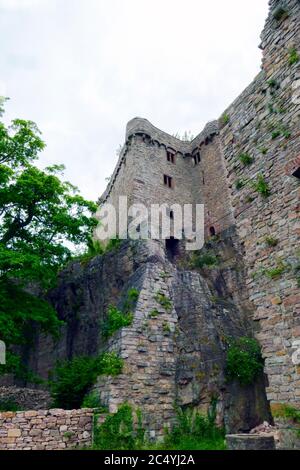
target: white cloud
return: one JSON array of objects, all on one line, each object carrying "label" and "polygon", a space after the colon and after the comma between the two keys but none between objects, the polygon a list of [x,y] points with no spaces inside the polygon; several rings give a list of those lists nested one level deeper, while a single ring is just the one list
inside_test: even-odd
[{"label": "white cloud", "polygon": [[170,133],[189,131],[197,135],[208,120],[218,117],[222,112],[252,80],[260,68],[261,52],[258,48],[259,38],[268,9],[268,0],[252,0],[251,7],[245,9],[244,3],[239,0],[188,0],[184,3],[180,0],[25,0],[0,0],[0,6],[8,5],[21,11],[5,11],[0,17],[0,32],[5,41],[0,41],[0,60],[1,80],[6,86],[5,94],[11,98],[7,105],[7,118],[21,117],[35,120],[43,132],[47,147],[41,159],[41,166],[62,161],[67,167],[66,176],[81,189],[85,196],[96,199],[105,188],[105,178],[112,173],[116,158],[115,151],[123,140],[127,121],[137,115],[147,118],[155,125]]}]

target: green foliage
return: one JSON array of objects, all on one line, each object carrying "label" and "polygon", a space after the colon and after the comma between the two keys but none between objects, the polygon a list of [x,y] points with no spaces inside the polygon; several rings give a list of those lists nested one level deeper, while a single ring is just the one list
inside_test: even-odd
[{"label": "green foliage", "polygon": [[119,248],[121,244],[121,240],[117,237],[116,238],[110,239],[107,245],[106,244],[105,252],[117,251]]},{"label": "green foliage", "polygon": [[171,430],[166,432],[165,442],[163,448],[188,450],[192,449],[225,450],[225,445],[224,441],[225,435],[224,430],[215,426],[216,412],[216,402],[214,399],[210,408],[206,416],[192,409],[185,409],[177,408],[177,421]]},{"label": "green foliage", "polygon": [[267,236],[265,239],[266,244],[270,247],[276,247],[278,244],[278,240],[271,236]]},{"label": "green foliage", "polygon": [[224,126],[228,124],[230,122],[230,118],[228,114],[224,113],[221,117],[221,122],[222,122]]},{"label": "green foliage", "polygon": [[101,403],[99,394],[95,391],[92,391],[85,395],[81,405],[81,408],[96,408],[98,413],[102,413],[107,412],[107,410]]},{"label": "green foliage", "polygon": [[[124,402],[119,408],[117,412],[106,417],[105,421],[101,425],[95,426],[94,435],[94,448],[101,450],[133,450],[141,447],[142,442],[139,441],[144,439],[144,434],[141,427],[138,434],[134,431],[134,419],[132,407],[128,404]],[[141,426],[141,416],[140,414],[139,421]]]},{"label": "green foliage", "polygon": [[134,308],[139,296],[139,291],[135,288],[130,288],[127,293],[122,310],[120,310],[114,306],[110,306],[107,313],[107,318],[102,327],[104,337],[109,338],[117,331],[121,328],[130,326],[133,321],[133,316],[132,311]]},{"label": "green foliage", "polygon": [[229,381],[237,379],[242,385],[247,385],[253,383],[257,377],[262,371],[264,362],[261,353],[261,347],[255,339],[246,337],[239,337],[241,338],[229,340],[229,346],[227,351],[226,364],[226,375]]},{"label": "green foliage", "polygon": [[157,303],[158,303],[167,311],[173,310],[172,309],[172,303],[170,299],[163,293],[161,292],[157,292],[156,296],[154,297]]},{"label": "green foliage", "polygon": [[254,161],[254,159],[247,153],[243,153],[239,155],[239,160],[246,166],[250,166]]},{"label": "green foliage", "polygon": [[280,277],[285,271],[287,268],[287,267],[281,260],[279,260],[276,267],[268,270],[264,270],[264,274],[271,279],[275,279]]},{"label": "green foliage", "polygon": [[278,130],[274,130],[271,135],[272,139],[274,140],[281,135],[281,134],[280,130],[276,129]]},{"label": "green foliage", "polygon": [[287,9],[282,5],[280,5],[274,10],[273,15],[274,19],[279,22],[279,21],[283,21],[284,19],[288,18],[289,14]]},{"label": "green foliage", "polygon": [[51,394],[54,401],[54,406],[66,409],[73,409],[80,408],[87,392],[95,382],[99,375],[108,375],[115,376],[122,372],[123,363],[122,359],[118,357],[115,353],[105,353],[97,357],[81,356],[77,356],[72,359],[58,363],[54,371],[54,376],[50,382]]},{"label": "green foliage", "polygon": [[104,323],[102,327],[103,331],[103,336],[107,338],[111,337],[113,334],[121,328],[131,326],[133,319],[133,313],[124,313],[113,306],[110,306],[107,313],[107,319]]},{"label": "green foliage", "polygon": [[262,174],[259,174],[257,178],[253,185],[254,190],[261,194],[264,198],[267,198],[270,194],[270,189],[267,182]]},{"label": "green foliage", "polygon": [[245,185],[246,183],[245,181],[241,179],[237,179],[235,182],[235,186],[237,190],[238,190],[242,189]]},{"label": "green foliage", "polygon": [[20,410],[19,406],[14,400],[6,399],[1,399],[0,402],[0,412],[10,411],[15,412],[19,410]]},{"label": "green foliage", "polygon": [[293,407],[289,405],[281,403],[275,403],[277,404],[272,404],[271,409],[273,417],[278,418],[284,418],[291,419],[295,422],[300,424],[300,410]]},{"label": "green foliage", "polygon": [[275,79],[271,79],[267,82],[269,87],[273,89],[278,89],[279,87],[279,86],[276,80]]},{"label": "green foliage", "polygon": [[159,311],[156,309],[152,309],[154,310],[151,310],[149,314],[149,318],[157,318],[159,315]]},{"label": "green foliage", "polygon": [[289,49],[289,65],[291,66],[299,62],[300,58],[298,53],[295,47]]},{"label": "green foliage", "polygon": [[201,254],[201,252],[195,252],[192,257],[191,263],[192,267],[201,269],[207,267],[214,267],[219,264],[219,261],[217,257],[214,253],[210,252],[208,252]]},{"label": "green foliage", "polygon": [[95,426],[94,439],[94,449],[105,450],[188,450],[225,450],[224,436],[225,436],[223,429],[217,428],[215,424],[215,401],[210,410],[205,417],[192,410],[177,410],[177,422],[170,431],[166,431],[164,441],[159,443],[150,443],[145,440],[145,432],[142,422],[142,415],[140,410],[134,411],[130,405],[125,403],[120,406],[117,412],[106,417],[104,423]]},{"label": "green foliage", "polygon": [[163,333],[170,333],[171,331],[171,330],[170,326],[168,322],[164,322],[162,326],[163,330]]},{"label": "green foliage", "polygon": [[[80,245],[87,242],[97,222],[93,217],[97,205],[82,198],[75,187],[59,178],[64,167],[55,165],[42,170],[33,164],[45,146],[37,126],[31,121],[15,119],[9,127],[0,121],[0,296],[0,338],[6,343],[9,353],[15,345],[30,344],[30,338],[36,325],[44,331],[57,335],[61,325],[53,308],[44,299],[46,290],[55,285],[58,272],[72,256],[71,246]],[[0,373],[16,372],[19,367],[15,356],[11,354],[9,364],[0,367]],[[3,113],[5,99],[0,99],[0,117]]]},{"label": "green foliage", "polygon": [[263,148],[260,148],[260,150],[262,154],[262,155],[266,155],[268,151],[269,150],[265,147],[261,147]]}]

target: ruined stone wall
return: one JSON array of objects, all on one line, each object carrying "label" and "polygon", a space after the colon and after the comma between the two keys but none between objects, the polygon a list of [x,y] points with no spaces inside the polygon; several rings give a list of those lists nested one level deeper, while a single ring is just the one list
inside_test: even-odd
[{"label": "ruined stone wall", "polygon": [[52,409],[50,410],[12,412],[0,412],[0,450],[64,450],[78,447],[83,448],[92,445],[93,409],[69,410]]},{"label": "ruined stone wall", "polygon": [[[295,100],[300,77],[300,62],[290,63],[292,52],[300,54],[300,2],[295,0],[285,0],[286,15],[275,19],[274,14],[282,3],[274,0],[270,2],[270,12],[262,37],[263,60],[261,72],[254,81],[226,111],[230,121],[220,132],[236,225],[240,240],[244,247],[244,261],[247,269],[246,280],[249,296],[255,307],[254,320],[258,323],[259,329],[257,336],[262,346],[265,359],[265,370],[269,380],[268,397],[273,402],[287,402],[300,406],[300,368],[292,362],[293,344],[300,336],[300,305],[299,282],[296,277],[299,266],[299,180],[291,174],[299,167],[300,141],[300,107]],[[264,197],[254,188],[260,174],[270,189],[270,197]],[[246,153],[254,160],[248,167],[240,161],[239,156]]]},{"label": "ruined stone wall", "polygon": [[13,386],[4,386],[0,388],[0,403],[12,403],[17,406],[17,409],[22,410],[34,410],[49,409],[51,406],[52,400],[51,396],[49,392],[45,390],[41,390],[26,388],[20,388]]}]

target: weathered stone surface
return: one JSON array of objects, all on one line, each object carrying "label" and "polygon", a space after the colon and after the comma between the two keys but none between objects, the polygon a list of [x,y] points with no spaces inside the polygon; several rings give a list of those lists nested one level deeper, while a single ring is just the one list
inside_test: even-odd
[{"label": "weathered stone surface", "polygon": [[235,435],[226,435],[226,442],[228,450],[275,450],[275,444],[274,437],[272,436],[253,435],[247,434],[239,434]]}]

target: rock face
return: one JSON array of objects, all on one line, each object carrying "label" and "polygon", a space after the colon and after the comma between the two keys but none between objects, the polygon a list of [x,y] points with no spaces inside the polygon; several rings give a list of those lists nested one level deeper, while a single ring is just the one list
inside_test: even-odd
[{"label": "rock face", "polygon": [[243,434],[241,435],[226,435],[226,441],[228,450],[275,450],[275,445],[274,436],[251,435]]},{"label": "rock face", "polygon": [[[255,384],[243,388],[237,383],[227,383],[225,378],[226,338],[252,335],[251,306],[246,298],[243,280],[242,254],[238,250],[238,241],[233,228],[224,232],[210,247],[219,253],[220,263],[216,269],[196,271],[185,265],[190,263],[184,255],[172,263],[168,258],[164,245],[157,241],[138,242],[124,241],[118,250],[96,258],[86,265],[75,264],[62,273],[60,283],[50,296],[60,315],[66,322],[62,337],[56,345],[42,335],[36,337],[36,351],[30,355],[29,366],[37,373],[46,377],[58,358],[66,358],[78,354],[96,354],[104,350],[115,351],[124,359],[123,373],[116,377],[100,377],[95,387],[103,404],[113,411],[126,400],[142,410],[145,426],[152,436],[161,434],[165,425],[170,425],[174,418],[174,403],[184,407],[190,406],[205,412],[209,408],[213,398],[217,399],[218,422],[225,425],[230,432],[248,431],[265,420],[271,419],[264,390],[264,376],[260,377]],[[138,290],[139,296],[134,312],[133,324],[118,331],[107,342],[103,339],[101,326],[105,320],[107,309],[110,304],[121,306],[128,290],[133,287]]]},{"label": "rock face", "polygon": [[50,408],[52,400],[49,392],[44,390],[39,390],[27,388],[19,388],[10,386],[8,387],[0,387],[0,403],[12,402],[16,405],[18,410],[31,410],[46,409]]}]

